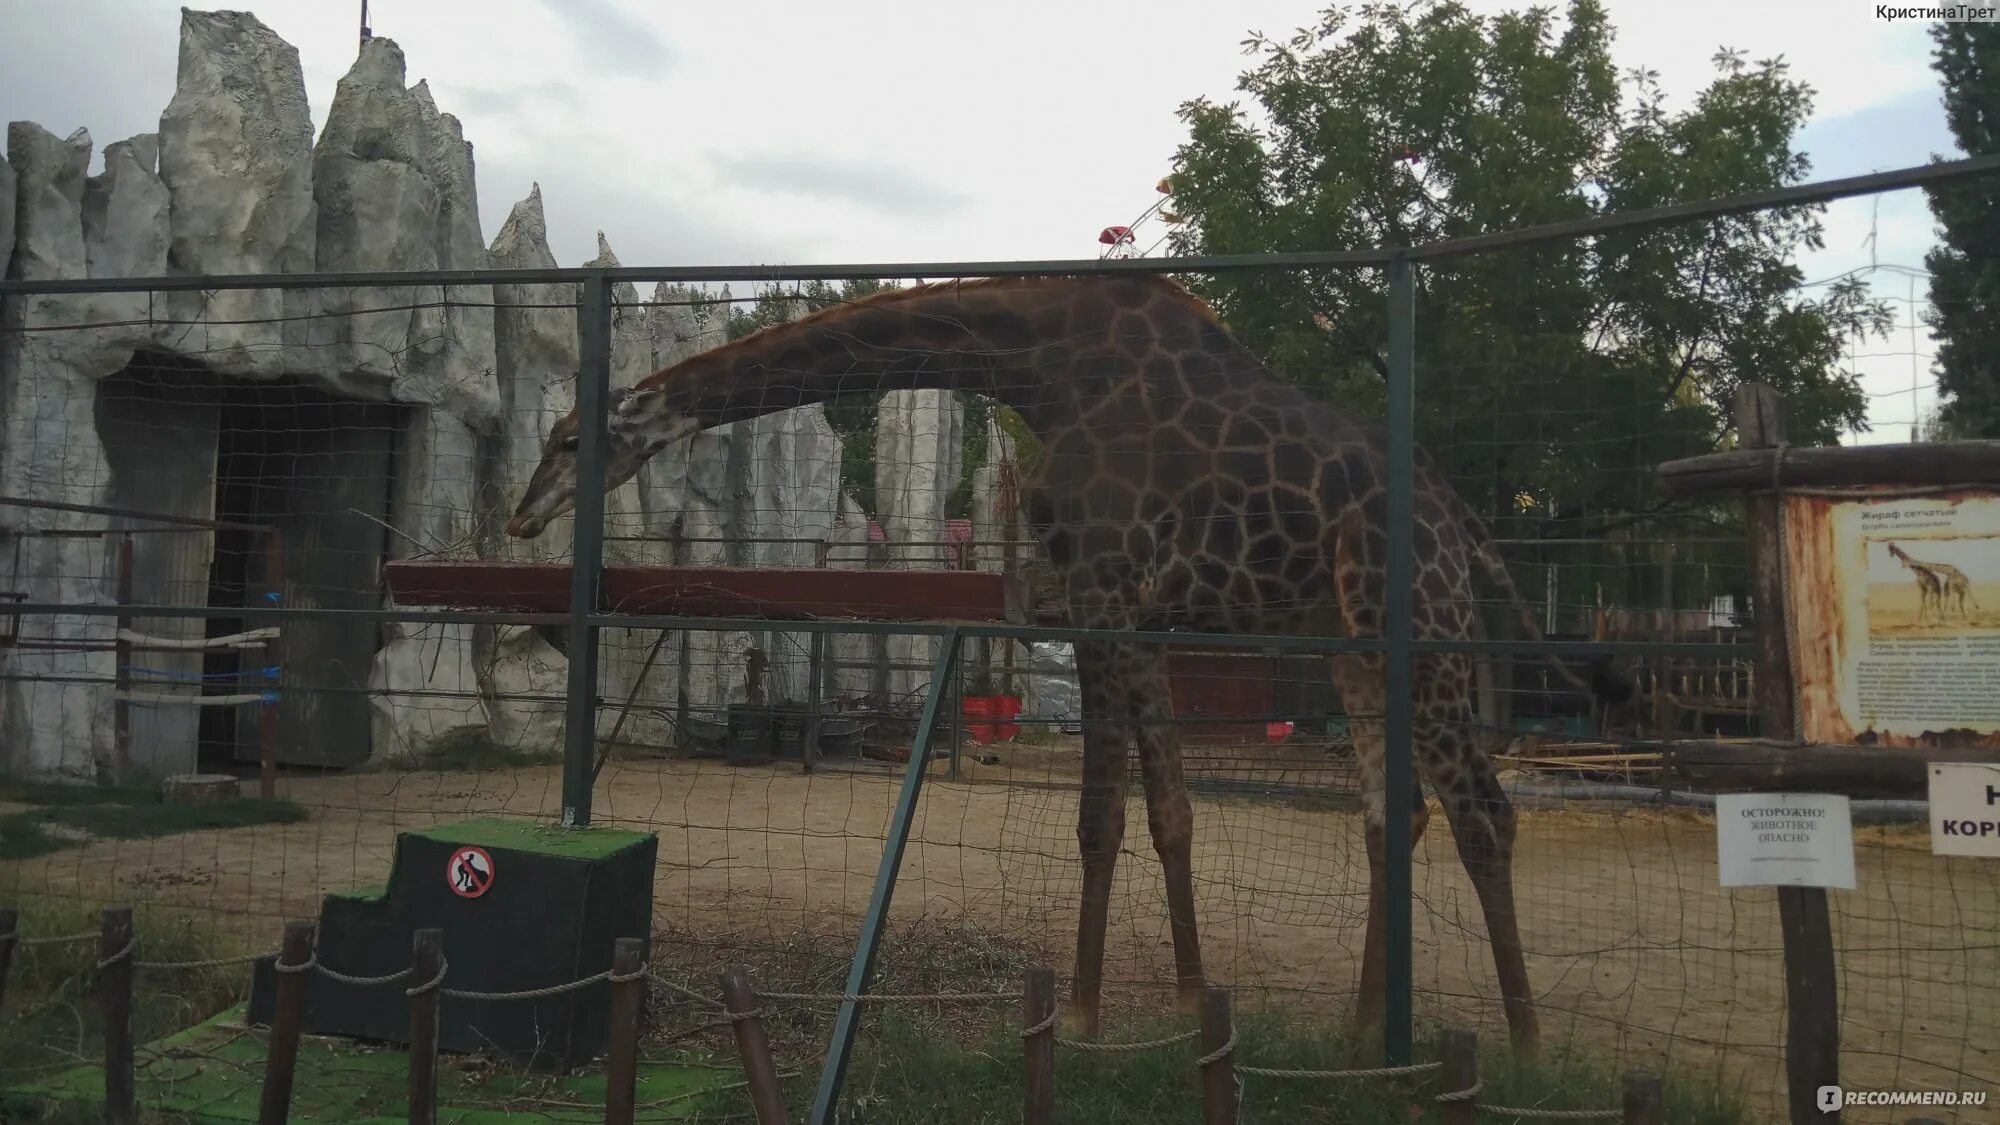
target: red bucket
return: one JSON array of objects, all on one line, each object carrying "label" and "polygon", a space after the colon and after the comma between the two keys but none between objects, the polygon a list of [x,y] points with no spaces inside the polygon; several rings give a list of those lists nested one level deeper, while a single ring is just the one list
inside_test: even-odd
[{"label": "red bucket", "polygon": [[999,709],[998,698],[991,696],[964,696],[961,702],[962,713],[966,721],[966,729],[974,742],[983,745],[993,741],[997,733],[995,725],[988,721],[995,717]]}]

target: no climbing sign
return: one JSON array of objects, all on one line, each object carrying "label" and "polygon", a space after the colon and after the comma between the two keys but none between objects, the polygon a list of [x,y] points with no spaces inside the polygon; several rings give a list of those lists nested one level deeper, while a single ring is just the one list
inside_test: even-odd
[{"label": "no climbing sign", "polygon": [[489,854],[477,846],[463,846],[454,851],[447,862],[447,882],[453,893],[465,898],[478,898],[490,889],[494,876],[494,864]]}]

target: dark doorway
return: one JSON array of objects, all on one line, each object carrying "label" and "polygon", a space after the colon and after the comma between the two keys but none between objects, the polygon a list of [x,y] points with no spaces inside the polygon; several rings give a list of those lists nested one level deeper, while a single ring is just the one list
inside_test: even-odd
[{"label": "dark doorway", "polygon": [[[99,385],[97,415],[113,473],[113,505],[276,528],[284,579],[276,604],[291,609],[377,609],[383,605],[381,565],[388,548],[394,457],[405,410],[397,405],[340,398],[292,377],[260,380],[221,377],[179,357],[142,352],[127,369]],[[369,674],[382,632],[376,622],[285,619],[278,649],[277,761],[284,766],[337,767],[362,763],[370,754]],[[233,608],[266,602],[265,568],[270,537],[241,528],[204,532],[208,555],[197,579],[187,546],[154,548],[176,554],[171,566],[134,561],[136,600]],[[191,731],[201,769],[228,769],[256,764],[261,748],[259,706],[202,707]],[[272,649],[212,649],[200,659],[199,676],[214,692],[253,691],[273,683],[262,674],[274,664]],[[207,637],[231,635],[254,623],[220,616],[204,623]]]}]

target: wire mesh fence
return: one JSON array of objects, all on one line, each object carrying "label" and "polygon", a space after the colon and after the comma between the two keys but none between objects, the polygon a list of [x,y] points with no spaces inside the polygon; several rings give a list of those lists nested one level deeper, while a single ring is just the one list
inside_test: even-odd
[{"label": "wire mesh fence", "polygon": [[[387,877],[399,833],[475,818],[624,827],[658,835],[652,969],[695,982],[742,961],[776,992],[843,993],[914,758],[930,764],[909,818],[875,988],[918,993],[1006,990],[1036,961],[1072,969],[1100,923],[1105,1029],[1171,1012],[1195,964],[1248,1009],[1382,1018],[1398,1001],[1395,914],[1387,922],[1388,996],[1362,988],[1372,897],[1408,903],[1408,987],[1419,1023],[1521,1032],[1526,999],[1545,1039],[1740,1086],[1755,1116],[1783,1103],[1786,980],[1774,901],[1717,883],[1713,817],[1668,801],[1659,742],[1757,735],[1746,540],[1740,504],[1662,501],[1652,468],[1728,441],[1727,393],[1743,379],[1789,380],[1830,434],[1855,404],[1826,366],[1647,338],[1632,309],[1566,308],[1555,280],[1574,251],[1541,246],[1437,261],[1415,285],[1408,569],[1391,564],[1397,460],[1379,423],[1395,352],[1358,313],[1265,367],[1213,320],[1250,286],[1336,277],[1353,309],[1390,304],[1383,260],[1141,277],[912,283],[889,268],[856,282],[774,282],[742,296],[678,270],[644,297],[622,270],[328,285],[76,295],[8,287],[0,507],[0,724],[7,779],[0,880],[29,917],[129,901],[199,919],[246,948]],[[1994,1085],[1997,882],[1989,864],[1930,855],[1921,823],[1881,822],[1857,830],[1858,890],[1835,895],[1844,1072],[1856,1086],[1976,1088]],[[1381,867],[1408,826],[1377,755],[1414,737],[1409,895]],[[788,1014],[773,1033],[811,1069],[834,1016]],[[1369,674],[1394,661],[1398,611],[1414,654],[1403,715]],[[1787,315],[1854,325],[1858,296],[1806,296]],[[728,1038],[706,1004],[669,1008],[674,1033]],[[1488,541],[1524,604],[1472,584]],[[543,265],[510,223],[494,259]],[[221,793],[257,778],[260,800],[191,798],[204,777]],[[1158,661],[1108,644],[1134,636],[1175,645]],[[571,414],[581,396],[611,419],[594,435]]]}]

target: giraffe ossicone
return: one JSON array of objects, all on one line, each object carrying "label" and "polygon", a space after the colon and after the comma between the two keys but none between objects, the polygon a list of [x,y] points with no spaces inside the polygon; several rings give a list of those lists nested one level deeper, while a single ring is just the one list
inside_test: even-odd
[{"label": "giraffe ossicone", "polygon": [[[1043,444],[1023,492],[1027,516],[1062,580],[1062,601],[1070,624],[1086,629],[1379,636],[1386,610],[1387,434],[1314,398],[1279,378],[1236,340],[1208,307],[1165,278],[1135,276],[946,282],[884,292],[763,329],[657,372],[608,405],[607,488],[619,485],[664,444],[706,428],[866,391],[927,388],[977,392],[1011,406]],[[1074,646],[1085,715],[1077,835],[1083,875],[1068,1026],[1079,1035],[1098,1029],[1109,901],[1126,819],[1126,753],[1137,746],[1150,834],[1163,871],[1180,1003],[1191,1011],[1205,983],[1193,875],[1194,820],[1174,729],[1165,650],[1157,646],[1090,639]],[[1511,873],[1516,813],[1474,731],[1470,657],[1437,653],[1416,660],[1412,758],[1438,796],[1485,916],[1505,1014],[1517,1049],[1533,1051],[1540,1035],[1520,938]],[[1415,458],[1415,547],[1412,633],[1419,639],[1466,640],[1484,636],[1475,601],[1483,578],[1528,637],[1541,637],[1484,523],[1421,449]],[[1384,671],[1380,654],[1345,652],[1330,659],[1360,760],[1371,894],[1356,1019],[1379,1022],[1384,1001]],[[575,413],[557,421],[507,531],[532,537],[569,508],[575,492]],[[1612,676],[1593,686],[1551,657],[1549,662],[1576,691],[1604,696],[1631,690]],[[1419,784],[1411,828],[1420,839],[1429,814]]]}]

